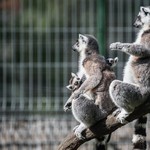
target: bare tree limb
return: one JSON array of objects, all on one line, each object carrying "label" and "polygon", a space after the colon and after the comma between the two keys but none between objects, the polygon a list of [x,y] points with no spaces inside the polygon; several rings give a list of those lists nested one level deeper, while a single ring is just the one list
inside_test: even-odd
[{"label": "bare tree limb", "polygon": [[[83,135],[87,138],[85,140],[81,140],[76,137],[74,133],[75,132],[71,132],[58,147],[57,150],[75,150],[79,147],[84,143],[96,137],[100,137],[107,134],[111,133],[120,127],[125,125],[120,123],[116,120],[116,116],[110,115],[107,118],[100,121],[94,125],[92,126],[84,132],[83,131]],[[147,102],[135,109],[135,111],[126,119],[130,122],[142,116],[148,114],[146,113],[150,113],[150,96],[147,101]]]}]

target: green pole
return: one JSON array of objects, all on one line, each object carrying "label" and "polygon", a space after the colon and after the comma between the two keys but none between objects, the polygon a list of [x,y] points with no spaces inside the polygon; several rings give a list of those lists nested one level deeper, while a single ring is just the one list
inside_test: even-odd
[{"label": "green pole", "polygon": [[100,54],[104,56],[106,55],[105,44],[105,25],[106,27],[105,22],[105,1],[107,0],[97,0],[97,11],[98,9],[97,13],[98,11],[97,16],[97,37],[99,45]]}]

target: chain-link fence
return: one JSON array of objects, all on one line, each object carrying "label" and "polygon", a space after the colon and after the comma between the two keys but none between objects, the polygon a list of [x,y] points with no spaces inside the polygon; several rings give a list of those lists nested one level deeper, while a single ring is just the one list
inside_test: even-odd
[{"label": "chain-link fence", "polygon": [[[122,79],[123,67],[128,58],[128,56],[120,52],[111,52],[109,49],[109,45],[113,42],[119,41],[122,42],[131,42],[135,41],[136,30],[132,26],[141,5],[145,6],[149,5],[150,1],[148,0],[132,0],[106,0],[105,2],[103,11],[101,11],[101,1],[97,0],[12,0],[0,0],[0,49],[1,53],[0,58],[0,75],[1,73],[0,83],[0,149],[5,150],[24,150],[28,149],[45,150],[54,150],[64,138],[73,128],[77,123],[70,112],[66,114],[63,110],[63,105],[67,100],[71,93],[66,88],[72,72],[77,72],[78,62],[78,55],[70,49],[71,45],[75,43],[79,33],[86,34],[84,33],[91,34],[98,38],[101,47],[101,45],[106,48],[103,51],[106,57],[119,57],[119,61],[114,70],[118,79]],[[111,141],[109,145],[109,150],[124,150],[131,149],[131,141],[133,130],[133,125],[129,124],[113,133]],[[91,141],[81,146],[82,150],[94,149],[95,141]],[[97,37],[103,34],[103,40]],[[105,15],[103,19],[98,17]],[[104,21],[104,26],[100,24]]]}]

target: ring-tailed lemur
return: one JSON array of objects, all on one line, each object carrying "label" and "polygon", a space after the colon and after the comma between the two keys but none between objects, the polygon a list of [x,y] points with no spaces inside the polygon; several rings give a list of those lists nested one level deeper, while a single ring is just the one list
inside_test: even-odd
[{"label": "ring-tailed lemur", "polygon": [[[82,82],[82,81],[76,74],[72,73],[71,72],[71,76],[72,76],[69,82],[69,85],[65,87],[68,88],[66,89],[73,91],[72,93],[74,93],[74,91],[75,91],[81,86]],[[98,138],[96,138],[96,150],[105,150],[105,144],[107,144],[109,142],[111,135],[110,133],[109,135]],[[118,61],[118,58],[116,57],[115,59],[111,58],[107,58],[106,60],[109,65],[110,65],[111,69],[113,69],[114,65],[115,67]],[[88,98],[90,100],[94,100],[90,97],[89,96],[89,95],[85,93],[84,96]],[[68,104],[68,109],[71,109],[71,104],[72,102]],[[67,111],[69,110],[64,110]],[[70,108],[69,106],[70,104]],[[72,99],[73,101],[73,98]]]},{"label": "ring-tailed lemur", "polygon": [[[139,11],[138,17],[134,25],[136,28],[140,28],[139,35],[138,33],[137,39],[134,44],[124,43],[119,43],[119,42],[111,44],[110,47],[111,50],[119,50],[126,53],[130,55],[129,59],[126,65],[124,72],[124,78],[123,82],[121,81],[115,80],[111,83],[110,88],[110,94],[113,101],[121,110],[121,112],[117,117],[118,120],[122,123],[126,123],[126,117],[128,117],[130,113],[134,111],[135,107],[137,107],[146,101],[147,98],[150,93],[150,7],[140,7],[140,13]],[[133,137],[133,144],[138,145],[134,143],[138,143],[143,146],[143,149],[146,148],[145,136],[139,135],[139,136],[135,134]],[[136,149],[136,147],[133,148]]]},{"label": "ring-tailed lemur", "polygon": [[[115,79],[115,75],[113,71],[111,69],[109,65],[107,65],[106,61],[103,56],[102,57],[99,53],[99,49],[97,41],[93,36],[89,35],[79,35],[79,38],[76,44],[73,45],[72,48],[75,51],[79,52],[80,56],[79,63],[79,76],[81,79],[84,74],[86,78],[86,79],[82,84],[79,89],[72,94],[73,99],[72,104],[72,112],[77,121],[81,124],[73,129],[75,133],[78,138],[85,138],[81,135],[82,131],[89,127],[98,121],[104,118],[114,110],[116,106],[114,104],[111,100],[108,89],[111,82]],[[91,95],[94,97],[95,101],[87,99],[87,98],[82,95],[88,91],[89,92],[90,90]]]},{"label": "ring-tailed lemur", "polygon": [[[72,73],[71,72],[71,76],[72,76],[69,82],[69,85],[65,87],[68,89],[73,91],[72,94],[81,86],[82,82],[82,81],[76,74]],[[110,134],[107,139],[107,136],[99,137],[101,138],[96,138],[96,150],[102,149],[100,150],[105,150],[105,144],[109,142],[111,134]],[[66,106],[64,107],[65,111],[69,111],[67,110],[71,109],[72,101],[69,103],[67,103],[67,108]],[[92,99],[88,96],[89,95],[85,93],[84,96],[85,97],[87,97],[87,100],[94,100]],[[72,99],[73,101],[73,96]]]},{"label": "ring-tailed lemur", "polygon": [[113,58],[115,59],[111,58],[107,58],[106,61],[106,63],[109,65],[112,70],[113,70],[113,69],[116,65],[117,64],[119,59],[118,58],[118,57]]},{"label": "ring-tailed lemur", "polygon": [[82,80],[78,77],[79,76],[74,73],[71,73],[71,77],[72,76],[70,80],[69,81],[69,85],[65,87],[69,90],[75,91],[74,90],[79,88],[82,83]]}]

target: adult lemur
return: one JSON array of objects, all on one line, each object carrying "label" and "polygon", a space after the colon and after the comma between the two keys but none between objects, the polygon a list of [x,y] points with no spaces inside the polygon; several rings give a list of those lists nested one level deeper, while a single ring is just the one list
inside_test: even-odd
[{"label": "adult lemur", "polygon": [[[82,84],[79,89],[72,94],[72,96],[74,99],[72,102],[72,112],[76,120],[80,122],[80,125],[75,127],[74,129],[75,133],[78,138],[85,138],[81,135],[82,131],[89,127],[98,121],[104,118],[113,111],[116,106],[114,104],[111,99],[109,95],[109,86],[111,82],[115,79],[115,75],[113,71],[111,69],[109,65],[107,65],[106,61],[103,56],[102,57],[99,53],[99,49],[97,41],[93,36],[89,35],[79,35],[79,40],[78,38],[77,43],[72,46],[72,50],[79,52],[80,55],[79,60],[79,71],[78,75],[81,79],[84,76],[85,81]],[[91,92],[90,93],[93,97],[96,100],[89,100],[86,96],[85,98],[83,94],[87,92]],[[67,103],[64,107],[64,109],[67,109]]]},{"label": "adult lemur", "polygon": [[[121,112],[117,117],[118,120],[122,123],[126,123],[125,118],[130,115],[129,114],[133,112],[135,108],[145,102],[150,93],[150,7],[140,7],[140,11],[138,15],[138,17],[134,25],[136,28],[140,28],[139,35],[138,33],[137,39],[134,44],[124,43],[119,43],[119,42],[111,44],[110,47],[111,50],[119,50],[126,53],[130,55],[129,60],[126,65],[124,72],[124,77],[123,82],[121,81],[115,80],[111,83],[110,88],[110,94],[113,101],[116,105],[120,108]],[[133,143],[140,141],[139,142],[139,144],[145,140],[145,138],[138,136],[134,135],[136,136],[133,139]]]}]

